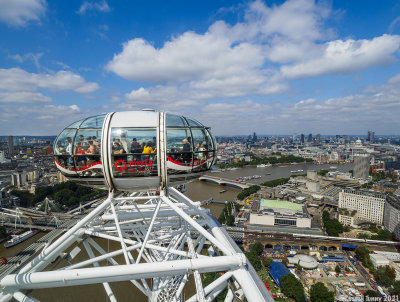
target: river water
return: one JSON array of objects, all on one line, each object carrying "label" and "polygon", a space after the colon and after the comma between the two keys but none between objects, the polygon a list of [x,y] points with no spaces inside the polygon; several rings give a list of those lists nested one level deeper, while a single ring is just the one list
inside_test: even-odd
[{"label": "river water", "polygon": [[[221,172],[211,172],[207,174],[217,177],[233,180],[240,177],[258,175],[263,177],[245,182],[259,184],[266,181],[290,176],[292,170],[308,170],[312,170],[329,169],[330,165],[300,164],[295,165],[284,165],[261,168],[251,166],[238,169]],[[78,286],[40,290],[35,290],[29,294],[43,302],[68,302],[83,301],[87,302],[108,301],[106,294],[102,285],[89,285],[87,286]],[[187,192],[184,194],[194,201],[202,201],[211,198],[218,201],[234,201],[240,190],[229,187],[224,187],[211,183],[199,181],[194,181],[186,185]],[[118,282],[110,284],[118,301],[147,301],[143,294],[128,282]],[[44,233],[40,233],[17,246],[7,249],[0,245],[0,256],[11,257],[19,252],[44,235]],[[118,243],[110,241],[97,239],[96,241],[107,251],[118,248]],[[225,205],[213,204],[206,205],[214,216],[218,217]],[[194,282],[189,282],[185,290],[186,298],[191,296],[195,292]],[[74,263],[87,259],[86,253],[82,245],[79,247],[83,250],[73,261]],[[353,165],[338,165],[337,170],[346,172],[352,169]],[[116,257],[117,262],[123,263],[123,259]],[[56,269],[60,266],[56,265],[48,269]],[[220,193],[225,188],[226,192]]]},{"label": "river water", "polygon": [[[270,180],[289,177],[292,175],[291,171],[298,170],[304,170],[300,174],[305,174],[307,170],[314,170],[319,171],[322,169],[328,170],[332,165],[299,164],[295,165],[275,165],[270,167],[258,168],[253,166],[241,168],[233,170],[229,170],[222,172],[210,172],[206,174],[208,175],[233,180],[237,178],[247,176],[260,175],[261,178],[248,180],[245,182],[250,183],[259,184]],[[185,194],[194,201],[201,201],[209,199],[211,197],[218,201],[234,201],[240,190],[235,188],[222,186],[202,181],[194,181],[186,185],[187,191]],[[209,204],[207,207],[215,217],[218,217],[224,206],[217,204]],[[353,169],[353,165],[349,164],[343,165],[334,165],[338,171],[347,172]],[[228,190],[226,192],[222,193],[219,192],[224,189]]]}]

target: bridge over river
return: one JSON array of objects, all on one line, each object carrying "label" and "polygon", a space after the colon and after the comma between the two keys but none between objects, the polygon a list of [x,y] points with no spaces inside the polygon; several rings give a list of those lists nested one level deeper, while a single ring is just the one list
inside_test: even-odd
[{"label": "bridge over river", "polygon": [[204,175],[199,178],[200,181],[204,181],[208,182],[213,183],[224,186],[227,186],[243,190],[249,188],[249,187],[254,185],[255,184],[240,182],[233,180],[217,177],[212,176],[208,175]]}]

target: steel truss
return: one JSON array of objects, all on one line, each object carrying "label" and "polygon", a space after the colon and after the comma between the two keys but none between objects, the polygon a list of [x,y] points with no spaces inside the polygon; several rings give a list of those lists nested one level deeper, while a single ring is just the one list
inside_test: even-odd
[{"label": "steel truss", "polygon": [[[210,213],[173,188],[168,188],[167,194],[153,195],[149,193],[134,193],[127,197],[114,197],[113,193],[101,204],[50,245],[44,247],[42,251],[16,273],[4,277],[0,282],[0,301],[9,301],[14,298],[18,301],[37,301],[27,294],[30,290],[93,284],[102,284],[107,295],[112,302],[117,301],[109,282],[128,281],[145,295],[149,301],[183,301],[185,286],[192,277],[197,291],[185,301],[211,301],[226,288],[227,290],[225,301],[236,301],[238,294],[243,293],[249,302],[274,301],[269,294],[242,252]],[[65,266],[56,270],[48,270],[51,261],[71,250],[75,250],[75,245],[88,255],[80,262],[62,260]],[[119,248],[107,252],[93,239],[95,237],[117,242]],[[201,274],[207,272],[222,272],[221,276],[209,285],[203,287]],[[204,253],[210,246],[214,253]],[[72,251],[68,255],[73,258]]]}]

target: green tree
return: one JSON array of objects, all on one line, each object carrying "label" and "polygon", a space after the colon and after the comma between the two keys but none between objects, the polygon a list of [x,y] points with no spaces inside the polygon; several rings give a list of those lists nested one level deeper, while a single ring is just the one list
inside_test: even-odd
[{"label": "green tree", "polygon": [[258,256],[253,252],[249,252],[245,254],[247,255],[246,256],[249,261],[254,268],[255,270],[259,271],[261,268],[261,262]]},{"label": "green tree", "polygon": [[393,286],[391,290],[390,289],[390,293],[396,295],[400,295],[400,281],[394,281],[393,284]]},{"label": "green tree", "polygon": [[[203,279],[202,284],[203,284],[203,288],[210,284],[216,280],[220,277],[217,273],[213,272],[208,272],[210,273],[206,273],[203,275]],[[219,302],[223,302],[225,299],[227,292],[227,288],[226,288],[216,297],[214,301]]]},{"label": "green tree", "polygon": [[311,286],[310,293],[310,298],[311,302],[333,302],[335,301],[334,297],[334,293],[328,290],[326,286],[321,282],[317,282],[317,283]]},{"label": "green tree", "polygon": [[366,298],[369,297],[380,297],[381,299],[381,295],[375,291],[371,290],[367,290],[364,294],[364,301],[371,301],[373,300]]},{"label": "green tree", "polygon": [[304,302],[305,298],[304,289],[302,284],[293,274],[289,273],[289,274],[285,275],[280,278],[282,293],[286,295],[287,297],[295,299],[296,302]]},{"label": "green tree", "polygon": [[264,250],[264,247],[262,243],[258,242],[257,242],[251,247],[250,252],[254,253],[258,256],[261,255]]},{"label": "green tree", "polygon": [[244,199],[252,194],[256,193],[261,187],[257,185],[254,185],[244,190],[236,196],[238,200],[242,200]]},{"label": "green tree", "polygon": [[270,257],[265,257],[263,261],[265,267],[269,268],[272,263],[274,262],[272,258]]},{"label": "green tree", "polygon": [[341,273],[341,269],[339,265],[337,264],[335,268],[335,272],[338,274]]}]

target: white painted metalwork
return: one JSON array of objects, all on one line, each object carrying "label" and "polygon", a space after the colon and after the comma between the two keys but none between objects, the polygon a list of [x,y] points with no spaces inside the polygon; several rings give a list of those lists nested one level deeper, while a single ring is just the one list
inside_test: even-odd
[{"label": "white painted metalwork", "polygon": [[[238,286],[236,290],[242,289],[245,293],[248,301],[272,301],[263,284],[254,279],[251,273],[251,267],[244,256],[237,247],[226,235],[207,210],[199,207],[175,189],[170,188],[167,195],[148,196],[144,193],[135,193],[125,198],[120,196],[114,199],[113,193],[89,214],[18,271],[3,278],[0,282],[1,292],[0,301],[10,301],[12,297],[32,301],[36,289],[92,284],[102,284],[105,292],[110,301],[117,301],[118,294],[113,289],[113,282],[128,281],[143,294],[143,301],[185,301],[211,301],[229,285],[230,280],[235,281]],[[83,253],[87,253],[86,260],[70,264],[61,259],[62,267],[56,270],[49,270],[50,262],[75,246],[79,246]],[[105,251],[93,238],[118,242],[120,247],[112,251]],[[220,272],[221,276],[215,281],[207,286],[202,285],[202,274],[209,272]],[[191,282],[195,282],[193,296],[184,296],[184,289]],[[208,256],[206,249],[210,244],[217,253],[214,257]],[[230,302],[233,293],[230,287],[226,299]],[[123,255],[123,261],[117,259],[119,255]]]}]

